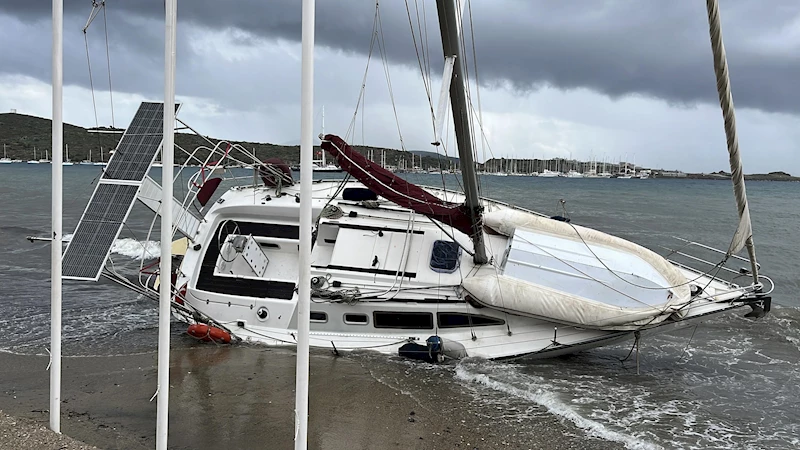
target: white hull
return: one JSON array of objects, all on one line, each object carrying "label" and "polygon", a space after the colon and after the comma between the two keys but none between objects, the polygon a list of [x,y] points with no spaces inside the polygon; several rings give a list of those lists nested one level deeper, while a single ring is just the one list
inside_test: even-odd
[{"label": "white hull", "polygon": [[[331,202],[346,212],[339,219],[322,219],[312,255],[312,276],[327,280],[324,289],[316,293],[312,305],[312,320],[310,346],[340,350],[369,349],[392,354],[409,341],[424,345],[429,336],[441,337],[450,356],[501,358],[529,354],[552,356],[611,344],[634,335],[631,330],[589,328],[468,303],[460,286],[462,274],[489,275],[497,273],[492,265],[474,266],[470,256],[462,254],[459,271],[438,274],[428,267],[434,240],[449,240],[428,218],[388,204],[376,211],[339,198]],[[186,286],[185,305],[226,326],[232,334],[248,341],[274,345],[293,345],[296,328],[297,241],[294,232],[298,223],[298,204],[294,200],[299,186],[283,187],[284,196],[276,197],[274,189],[245,187],[226,192],[223,203],[217,203],[209,210],[197,233],[198,252],[189,246],[182,263],[176,286]],[[263,274],[257,275],[245,262],[215,254],[218,229],[228,219],[241,228],[240,235],[253,233],[269,260]],[[725,294],[731,287],[719,281],[700,278],[698,284],[709,284],[707,300],[694,302],[683,310],[684,316],[677,322],[671,318],[657,325],[639,327],[651,333],[745,304],[734,301],[744,293]],[[314,184],[314,215],[319,214],[340,181],[323,181]],[[486,234],[487,248],[496,252],[501,259],[510,238]],[[359,297],[351,301],[326,301],[327,296],[344,289],[358,289]],[[463,195],[427,188],[430,193],[455,202],[463,201]],[[487,212],[509,209],[500,203],[483,201]],[[392,320],[401,320],[409,314],[414,318],[399,329]],[[457,240],[467,248],[470,244],[468,237],[456,231]],[[696,278],[699,274],[680,268],[687,278]],[[176,314],[182,321],[193,322],[189,316]],[[253,201],[271,195],[271,202]],[[331,288],[333,282],[343,283],[339,288]],[[350,183],[347,187],[360,187],[359,183]],[[223,245],[223,253],[232,251]],[[471,327],[464,320],[474,320]]]},{"label": "white hull", "polygon": [[541,173],[537,176],[547,178],[554,178],[562,176],[562,174],[558,172],[554,171],[545,170],[545,171]]}]

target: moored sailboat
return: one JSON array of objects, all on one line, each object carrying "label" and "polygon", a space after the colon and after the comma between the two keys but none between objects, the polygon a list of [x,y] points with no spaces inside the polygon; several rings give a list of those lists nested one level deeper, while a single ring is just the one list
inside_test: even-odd
[{"label": "moored sailboat", "polygon": [[[333,134],[322,135],[322,146],[355,180],[324,180],[313,183],[314,243],[311,256],[311,345],[339,350],[366,348],[388,353],[417,354],[435,361],[446,356],[500,358],[522,355],[552,356],[610,344],[625,339],[685,326],[719,313],[746,306],[759,313],[769,310],[769,297],[753,259],[752,282],[744,286],[719,276],[717,269],[738,258],[735,254],[749,235],[741,233],[720,264],[698,269],[663,257],[635,243],[481,196],[472,155],[471,132],[456,7],[452,1],[437,1],[444,56],[454,76],[447,80],[465,193],[411,184],[356,152],[346,141]],[[251,160],[255,172],[210,203],[223,178],[212,176],[234,149],[242,155],[251,154],[236,144],[218,143],[193,180],[194,189],[177,205],[181,221],[176,230],[188,239],[174,283],[174,315],[190,324],[210,326],[239,339],[275,345],[293,345],[298,328],[299,203],[301,192],[288,167],[280,162]],[[145,179],[139,199],[157,212],[159,206],[151,201],[158,186]],[[116,153],[107,171],[113,173]]]}]

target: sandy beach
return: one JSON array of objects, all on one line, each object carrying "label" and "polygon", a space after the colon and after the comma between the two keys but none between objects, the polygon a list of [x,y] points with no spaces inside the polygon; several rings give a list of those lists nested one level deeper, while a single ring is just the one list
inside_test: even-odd
[{"label": "sandy beach", "polygon": [[[617,444],[586,438],[581,431],[552,419],[535,419],[534,432],[520,435],[508,423],[487,428],[484,418],[461,412],[457,405],[471,401],[459,386],[438,386],[435,395],[424,392],[402,392],[373,373],[368,366],[372,358],[361,360],[347,356],[338,357],[320,351],[312,352],[311,365],[309,447],[316,449],[454,449],[533,448],[542,449],[619,448]],[[211,448],[215,447],[288,449],[293,447],[293,426],[295,353],[290,349],[244,346],[218,347],[211,345],[193,345],[172,350],[169,448],[182,449]],[[150,402],[156,384],[156,352],[135,355],[68,357],[63,362],[62,430],[65,435],[99,448],[154,449],[156,402]],[[48,425],[48,386],[47,357],[0,353],[0,409],[29,425]],[[0,448],[13,448],[13,442],[2,442]],[[7,441],[16,439],[10,435],[2,438]]]}]

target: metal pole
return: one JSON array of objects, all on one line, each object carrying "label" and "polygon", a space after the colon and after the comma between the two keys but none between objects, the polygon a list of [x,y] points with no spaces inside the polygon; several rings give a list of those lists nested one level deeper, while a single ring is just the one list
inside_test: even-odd
[{"label": "metal pole", "polygon": [[[322,120],[321,133],[323,137],[325,134],[325,107],[326,106],[322,105]],[[321,149],[321,163],[322,167],[326,167],[327,166],[326,159],[326,152]]]},{"label": "metal pole", "polygon": [[61,369],[62,288],[62,246],[63,178],[63,157],[62,153],[63,139],[63,0],[52,0],[52,146],[53,152],[52,169],[52,188],[51,211],[52,230],[51,257],[51,354],[50,377],[50,410],[49,425],[54,432],[60,433]]},{"label": "metal pole", "polygon": [[171,258],[173,186],[175,105],[176,20],[177,0],[165,0],[165,73],[163,127],[163,144],[161,152],[162,170],[161,231],[161,251],[160,266],[158,352],[158,368],[156,448],[160,450],[166,450],[168,439],[169,369],[170,357],[170,325],[171,279],[172,269]]},{"label": "metal pole", "polygon": [[301,137],[300,208],[299,279],[297,316],[298,332],[297,345],[295,431],[295,450],[303,450],[307,449],[308,419],[308,396],[309,376],[310,288],[311,238],[312,224],[312,200],[313,126],[313,64],[315,13],[315,0],[303,0],[302,7],[301,96]]},{"label": "metal pole", "polygon": [[485,250],[481,218],[482,205],[479,196],[477,178],[474,161],[470,125],[470,110],[467,101],[464,68],[464,59],[461,52],[461,43],[459,38],[460,22],[460,14],[452,0],[437,0],[437,6],[444,57],[455,56],[455,61],[453,71],[453,79],[450,85],[451,104],[463,181],[466,200],[473,226],[472,235],[474,250],[474,263],[479,264],[485,264],[488,260]]}]

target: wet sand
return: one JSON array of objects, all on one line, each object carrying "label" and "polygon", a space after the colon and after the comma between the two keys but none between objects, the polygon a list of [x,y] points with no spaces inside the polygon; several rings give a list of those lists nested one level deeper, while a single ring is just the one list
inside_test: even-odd
[{"label": "wet sand", "polygon": [[[533,448],[540,449],[621,448],[617,444],[584,437],[580,431],[555,419],[533,419],[533,432],[517,434],[512,423],[487,428],[484,418],[456,406],[469,404],[468,395],[455,383],[439,383],[435,395],[406,391],[378,380],[365,363],[349,356],[335,357],[324,351],[312,351],[310,394],[309,448],[330,450],[345,449],[455,449]],[[288,449],[293,447],[294,419],[295,354],[293,350],[252,346],[215,347],[211,344],[172,349],[170,380],[169,445],[174,449],[219,448],[253,448]],[[62,410],[62,431],[66,435],[99,448],[154,449],[156,401],[149,402],[156,388],[156,352],[135,355],[68,357],[63,359]],[[28,356],[0,353],[0,410],[29,423],[47,425],[49,379],[46,356]],[[0,438],[0,448],[13,448],[13,436]]]}]

